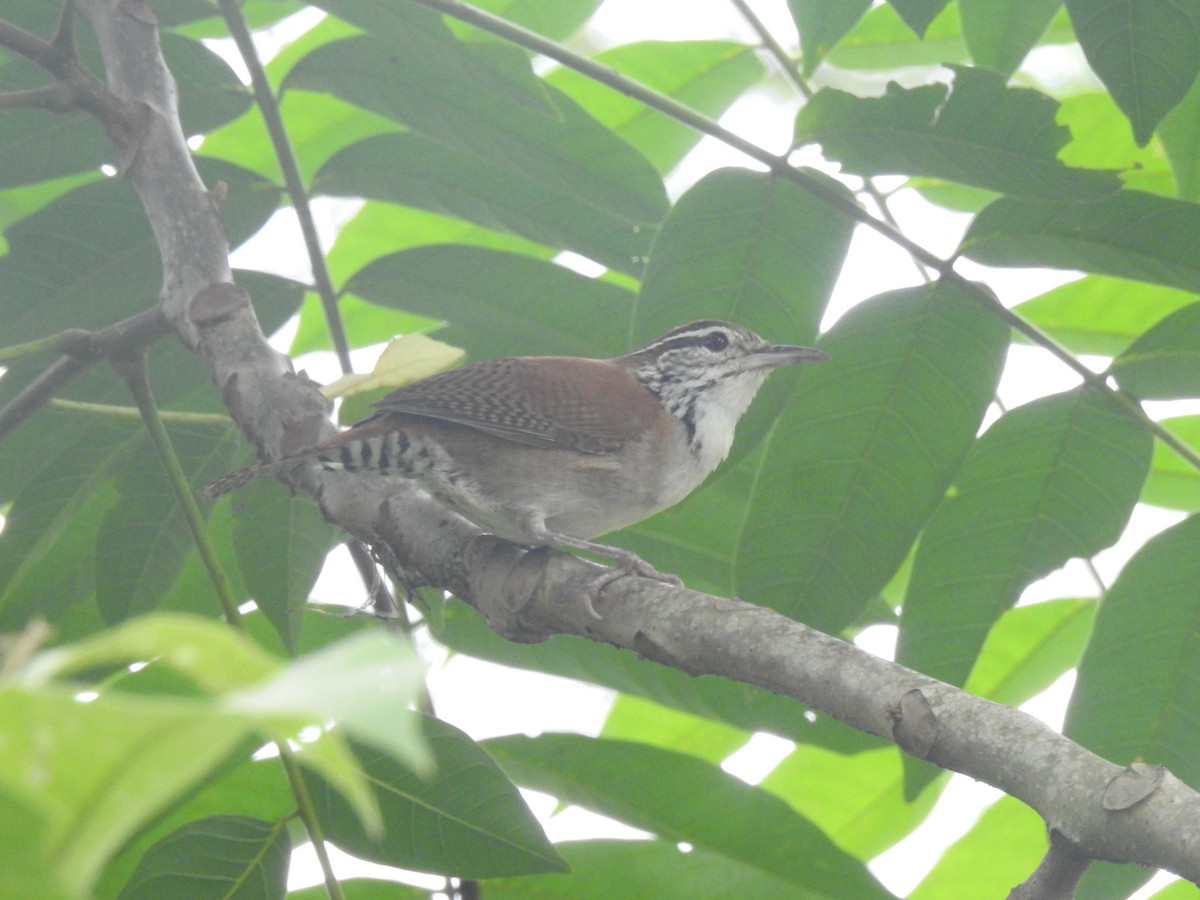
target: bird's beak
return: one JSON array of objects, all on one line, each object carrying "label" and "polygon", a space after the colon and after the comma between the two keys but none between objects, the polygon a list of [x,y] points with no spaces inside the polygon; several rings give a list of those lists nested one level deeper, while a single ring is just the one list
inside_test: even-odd
[{"label": "bird's beak", "polygon": [[753,354],[748,360],[749,368],[773,368],[806,362],[823,361],[830,359],[830,355],[818,349],[803,346],[791,345],[770,345]]}]

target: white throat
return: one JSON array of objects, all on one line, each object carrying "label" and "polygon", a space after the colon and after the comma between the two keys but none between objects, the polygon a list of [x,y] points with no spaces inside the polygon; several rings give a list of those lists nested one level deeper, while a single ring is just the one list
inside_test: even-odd
[{"label": "white throat", "polygon": [[700,395],[692,409],[693,430],[691,444],[692,451],[705,473],[709,473],[728,456],[734,437],[735,427],[768,375],[768,370],[760,369],[722,380]]}]

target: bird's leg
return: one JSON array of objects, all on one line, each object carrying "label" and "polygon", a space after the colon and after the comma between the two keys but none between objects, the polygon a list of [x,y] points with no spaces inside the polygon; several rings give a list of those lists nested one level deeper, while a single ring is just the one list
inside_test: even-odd
[{"label": "bird's leg", "polygon": [[585,593],[585,604],[589,613],[596,619],[602,619],[593,604],[609,583],[628,574],[635,574],[678,587],[684,586],[682,580],[674,574],[660,572],[634,552],[626,549],[541,529],[533,536],[541,543],[559,545],[595,554],[613,560],[616,564],[603,572],[590,582]]}]

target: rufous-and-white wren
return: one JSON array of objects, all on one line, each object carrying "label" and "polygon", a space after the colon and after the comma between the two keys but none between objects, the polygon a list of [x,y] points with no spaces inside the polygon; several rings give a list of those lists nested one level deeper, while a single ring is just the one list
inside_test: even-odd
[{"label": "rufous-and-white wren", "polygon": [[743,326],[705,319],[675,329],[642,348],[613,359],[558,357],[503,358],[472,363],[401,387],[375,402],[378,412],[324,443],[280,460],[241,469],[209,485],[204,492],[211,499],[258,477],[307,463],[350,473],[373,473],[412,479],[442,503],[494,535],[525,544],[556,545],[594,553],[618,563],[595,579],[587,591],[588,609],[607,583],[630,572],[676,584],[679,578],[659,572],[631,551],[596,542],[592,538],[635,523],[681,501],[703,481],[729,453],[736,424],[771,370],[786,365],[828,358],[822,351],[800,346],[770,344]]}]

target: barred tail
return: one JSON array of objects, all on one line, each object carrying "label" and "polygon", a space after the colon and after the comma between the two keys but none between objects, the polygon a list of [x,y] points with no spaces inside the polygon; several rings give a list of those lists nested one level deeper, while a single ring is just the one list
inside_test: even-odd
[{"label": "barred tail", "polygon": [[296,463],[295,457],[269,462],[256,464],[235,470],[203,487],[200,492],[200,496],[207,502],[211,502],[227,493],[242,487],[252,481],[262,477],[283,471]]}]

